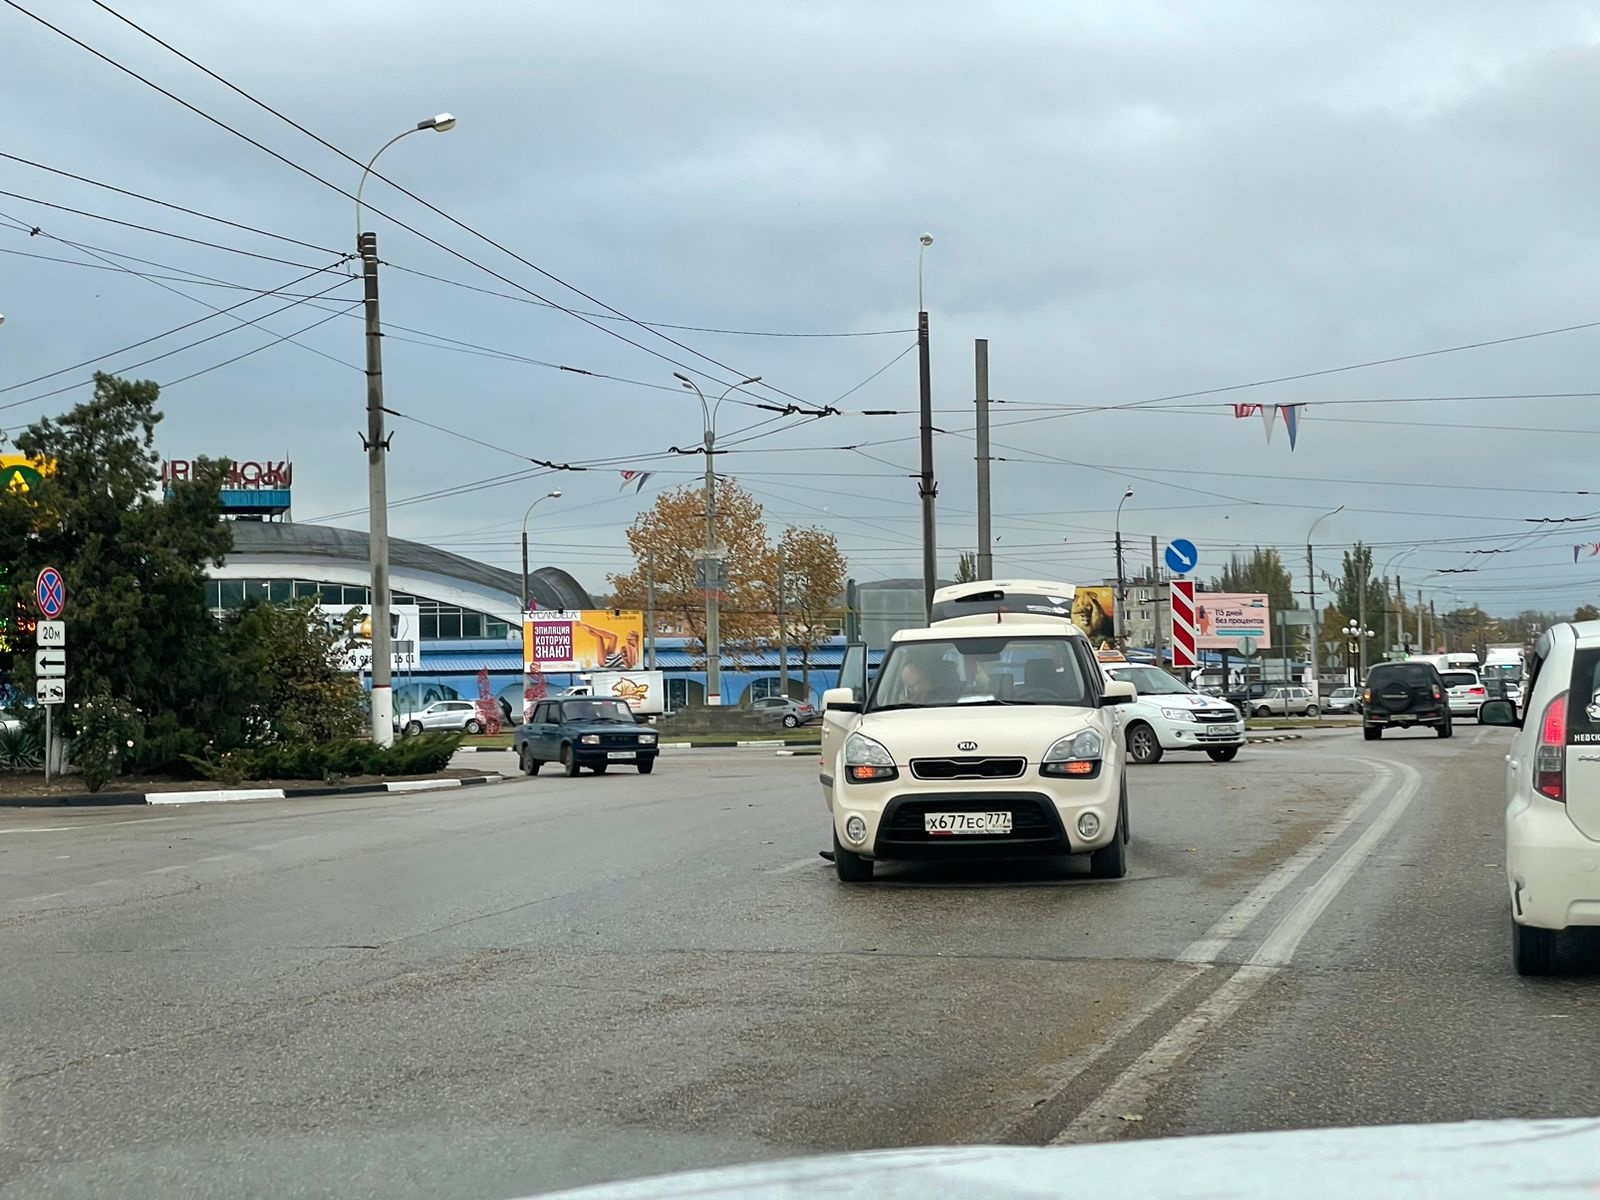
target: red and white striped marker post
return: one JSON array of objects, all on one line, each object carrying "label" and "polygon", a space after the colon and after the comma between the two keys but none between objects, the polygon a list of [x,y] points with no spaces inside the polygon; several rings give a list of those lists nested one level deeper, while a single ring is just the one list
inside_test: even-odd
[{"label": "red and white striped marker post", "polygon": [[1173,668],[1193,668],[1198,665],[1197,650],[1197,619],[1194,581],[1174,579],[1170,584],[1170,598],[1172,625]]}]

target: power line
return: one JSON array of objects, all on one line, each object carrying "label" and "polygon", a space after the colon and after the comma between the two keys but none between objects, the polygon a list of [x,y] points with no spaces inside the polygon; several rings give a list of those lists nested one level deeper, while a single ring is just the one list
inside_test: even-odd
[{"label": "power line", "polygon": [[[738,370],[663,333],[653,329],[527,259],[375,170],[293,119],[207,67],[100,0],[93,0],[97,7],[252,104],[262,109],[437,215],[532,270],[643,330],[729,373]],[[24,7],[18,0],[0,0],[4,3],[116,69],[142,83],[205,120],[230,133],[318,183],[354,201],[353,194],[184,99]],[[705,372],[669,357],[538,293],[369,204],[368,208],[445,252],[526,293],[543,300],[585,324],[688,371],[711,377]],[[766,382],[763,387],[801,403],[809,403]],[[749,377],[750,372],[738,372],[739,379]]]}]

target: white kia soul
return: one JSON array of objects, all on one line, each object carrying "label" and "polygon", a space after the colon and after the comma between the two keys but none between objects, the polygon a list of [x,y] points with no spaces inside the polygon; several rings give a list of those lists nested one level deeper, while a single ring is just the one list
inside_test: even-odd
[{"label": "white kia soul", "polygon": [[879,861],[1088,855],[1092,876],[1117,879],[1125,875],[1128,820],[1124,746],[1110,708],[1134,699],[1132,684],[1105,681],[1086,636],[1068,620],[998,610],[896,633],[865,701],[850,688],[830,689],[824,696],[821,784],[832,818],[836,872],[843,882],[867,882]]},{"label": "white kia soul", "polygon": [[1513,953],[1516,970],[1523,975],[1548,974],[1553,968],[1557,934],[1570,927],[1600,925],[1600,621],[1555,624],[1541,636],[1528,665],[1524,715],[1509,700],[1484,701],[1478,715],[1482,725],[1511,725],[1517,729],[1507,759],[1506,865],[1513,920]]}]

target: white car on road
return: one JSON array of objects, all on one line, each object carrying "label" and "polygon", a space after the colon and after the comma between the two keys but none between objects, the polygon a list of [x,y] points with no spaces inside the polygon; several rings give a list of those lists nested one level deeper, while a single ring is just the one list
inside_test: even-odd
[{"label": "white car on road", "polygon": [[1138,694],[1135,701],[1118,709],[1118,718],[1131,762],[1150,765],[1160,761],[1166,751],[1203,751],[1216,762],[1233,760],[1244,743],[1244,719],[1230,703],[1199,693],[1157,666],[1112,663],[1104,668],[1109,679],[1133,684]]},{"label": "white car on road", "polygon": [[1450,669],[1441,671],[1441,677],[1445,686],[1452,715],[1477,718],[1480,707],[1487,698],[1487,690],[1476,670]]},{"label": "white car on road", "polygon": [[824,694],[821,784],[832,821],[836,872],[844,882],[866,882],[878,861],[1087,855],[1094,878],[1120,878],[1125,874],[1128,831],[1125,753],[1111,709],[1134,699],[1133,685],[1105,681],[1086,636],[1068,621],[1023,613],[993,613],[896,633],[866,700],[847,687]]},{"label": "white car on road", "polygon": [[462,700],[439,700],[411,713],[396,715],[394,723],[396,730],[408,735],[437,730],[460,730],[472,734],[483,733],[485,725],[476,704]]},{"label": "white car on road", "polygon": [[1573,927],[1600,926],[1600,740],[1600,621],[1554,624],[1540,637],[1527,670],[1525,716],[1508,700],[1487,700],[1478,715],[1484,725],[1510,725],[1517,729],[1507,756],[1506,867],[1513,922],[1513,959],[1520,975],[1546,975],[1554,969],[1559,932]]}]

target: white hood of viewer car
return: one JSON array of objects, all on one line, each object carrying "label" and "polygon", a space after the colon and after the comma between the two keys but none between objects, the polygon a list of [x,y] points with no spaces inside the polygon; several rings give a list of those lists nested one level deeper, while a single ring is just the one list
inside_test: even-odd
[{"label": "white hood of viewer car", "polygon": [[1163,1139],[1086,1146],[926,1148],[777,1161],[596,1186],[556,1194],[568,1200],[805,1200],[935,1200],[946,1197],[979,1200],[1080,1200],[1088,1196],[1138,1197],[1142,1200],[1242,1200],[1275,1195],[1303,1200],[1433,1200],[1499,1200],[1510,1195],[1536,1195],[1542,1200],[1592,1200],[1600,1186],[1600,1119],[1574,1119],[1345,1128]]}]

